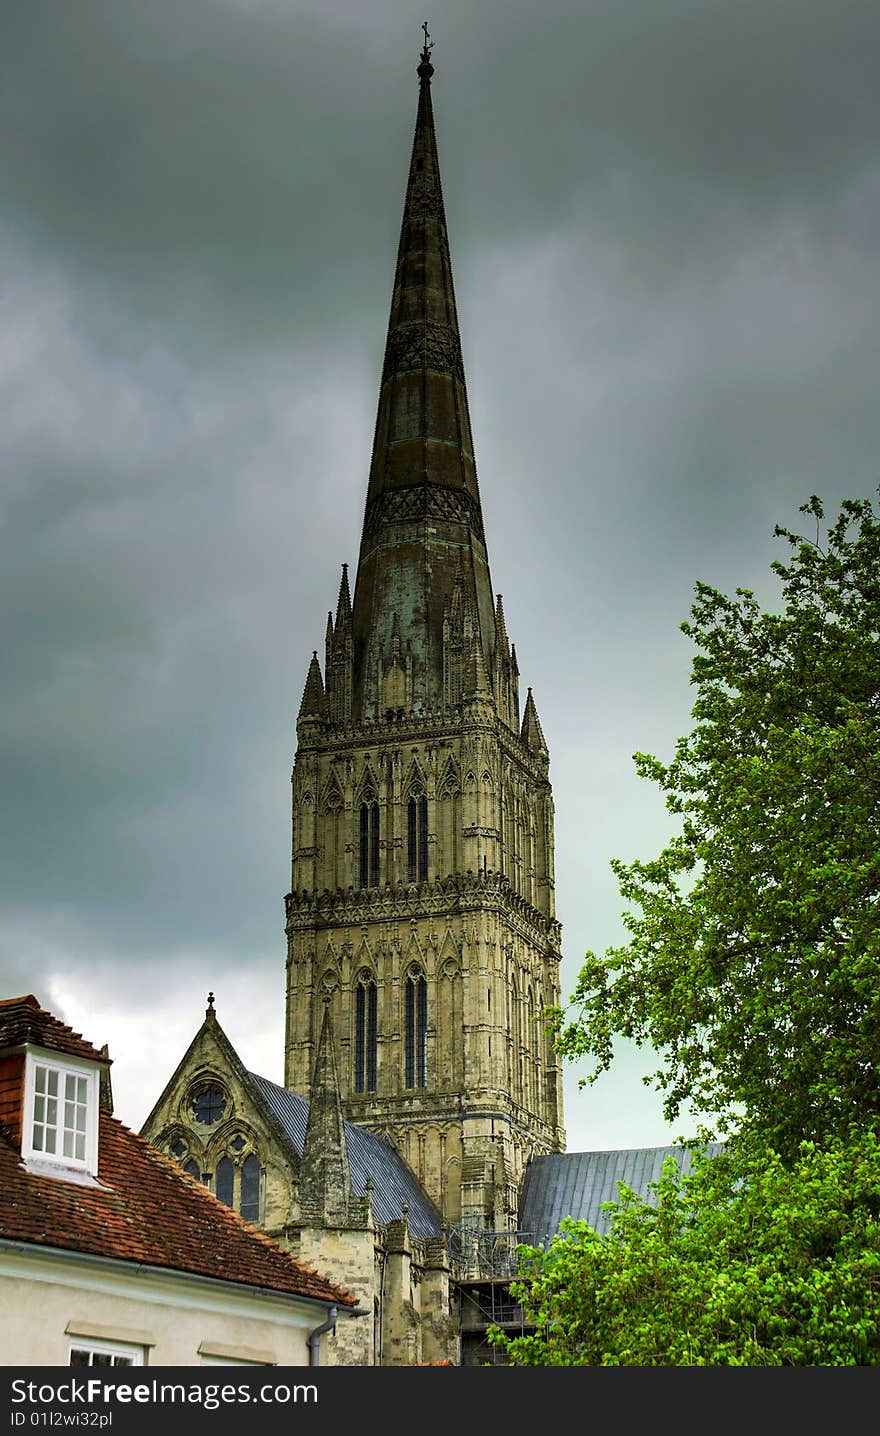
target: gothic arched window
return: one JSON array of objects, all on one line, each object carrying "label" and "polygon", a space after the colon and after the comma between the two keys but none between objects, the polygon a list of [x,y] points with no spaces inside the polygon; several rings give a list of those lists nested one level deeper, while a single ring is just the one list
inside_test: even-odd
[{"label": "gothic arched window", "polygon": [[377,1080],[377,990],[375,981],[369,972],[365,970],[359,976],[356,987],[355,1000],[355,1088],[357,1092],[376,1091]]},{"label": "gothic arched window", "polygon": [[217,1163],[215,1175],[215,1195],[219,1200],[232,1209],[233,1203],[234,1169],[232,1163],[228,1157],[224,1156]]},{"label": "gothic arched window", "polygon": [[367,792],[360,806],[359,857],[359,885],[362,889],[379,885],[379,806],[374,794]]},{"label": "gothic arched window", "polygon": [[533,1053],[535,1037],[535,1011],[533,991],[530,985],[527,991],[525,1016],[526,1020],[524,1039],[526,1055],[524,1103],[534,1110],[535,1104],[534,1059]]},{"label": "gothic arched window", "polygon": [[205,1126],[215,1125],[224,1115],[227,1105],[226,1097],[223,1091],[215,1084],[209,1083],[194,1094],[191,1100],[191,1109],[196,1121]]},{"label": "gothic arched window", "polygon": [[197,1180],[201,1180],[201,1173],[198,1164],[194,1159],[189,1159],[184,1165],[184,1169],[186,1172]]},{"label": "gothic arched window", "polygon": [[242,1217],[251,1222],[257,1222],[259,1219],[260,1175],[258,1159],[251,1153],[244,1161],[241,1171],[240,1200],[240,1212]]},{"label": "gothic arched window", "polygon": [[405,1038],[405,1087],[410,1088],[424,1088],[427,1084],[427,984],[424,974],[416,967],[412,967],[407,975],[405,987],[405,1009],[404,1016]]},{"label": "gothic arched window", "polygon": [[407,865],[409,882],[426,881],[428,874],[428,822],[427,799],[423,793],[415,790],[407,805]]}]

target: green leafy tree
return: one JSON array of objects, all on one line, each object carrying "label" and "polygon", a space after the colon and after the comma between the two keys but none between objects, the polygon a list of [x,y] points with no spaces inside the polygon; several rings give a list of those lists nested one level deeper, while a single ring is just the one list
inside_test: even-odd
[{"label": "green leafy tree", "polygon": [[599,1236],[584,1223],[568,1221],[548,1249],[522,1248],[521,1279],[511,1286],[535,1332],[511,1339],[496,1327],[489,1334],[515,1365],[871,1365],[880,1363],[880,1145],[872,1133],[856,1145],[849,1139],[831,1139],[823,1148],[804,1142],[790,1163],[759,1147],[697,1163],[691,1175],[682,1179],[670,1158],[649,1202],[623,1187],[607,1237]]},{"label": "green leafy tree", "polygon": [[654,861],[613,862],[626,903],[629,941],[600,957],[588,953],[569,1009],[551,1014],[558,1047],[566,1058],[592,1057],[594,1078],[609,1067],[620,1035],[657,1050],[663,1066],[653,1075],[671,1121],[686,1102],[709,1115],[728,1147],[682,1180],[671,1162],[648,1202],[623,1188],[607,1236],[570,1222],[547,1249],[522,1248],[521,1280],[513,1286],[535,1334],[513,1339],[492,1333],[516,1365],[880,1364],[880,591],[880,523],[870,501],[847,500],[823,537],[823,504],[814,496],[802,511],[815,523],[815,538],[776,529],[788,546],[787,560],[772,565],[783,589],[780,612],[764,612],[750,590],[738,589],[732,598],[700,583],[684,632],[693,640],[694,730],[678,742],[671,763],[636,754],[637,770],[660,787],[680,829]]},{"label": "green leafy tree", "polygon": [[685,1101],[713,1117],[720,1132],[736,1127],[759,1132],[784,1155],[794,1153],[803,1139],[820,1139],[880,1119],[880,523],[870,500],[846,500],[823,539],[823,505],[815,496],[801,509],[815,523],[815,538],[776,528],[788,545],[787,561],[772,564],[782,588],[781,612],[763,612],[752,591],[739,588],[731,598],[699,582],[690,620],[681,626],[697,647],[692,670],[694,731],[678,741],[671,763],[637,753],[638,772],[658,785],[680,829],[655,860],[611,863],[630,909],[625,917],[630,941],[600,957],[588,952],[569,1009],[554,1014],[559,1050],[568,1058],[591,1056],[595,1064],[588,1081],[609,1067],[618,1035],[655,1048],[664,1065],[652,1078],[664,1095],[664,1115],[674,1121]]}]

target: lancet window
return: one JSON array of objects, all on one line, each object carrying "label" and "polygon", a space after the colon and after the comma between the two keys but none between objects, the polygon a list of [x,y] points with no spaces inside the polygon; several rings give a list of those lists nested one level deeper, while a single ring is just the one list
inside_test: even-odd
[{"label": "lancet window", "polygon": [[240,1182],[240,1213],[243,1218],[252,1222],[258,1222],[260,1214],[260,1175],[259,1162],[254,1155],[250,1154],[242,1164]]},{"label": "lancet window", "polygon": [[215,1194],[219,1200],[229,1207],[233,1207],[234,1173],[234,1168],[230,1159],[224,1156],[217,1163],[215,1174]]},{"label": "lancet window", "polygon": [[423,1088],[427,1086],[427,983],[423,972],[417,967],[412,967],[406,977],[404,1022],[405,1038],[405,1087],[410,1088]]},{"label": "lancet window", "polygon": [[427,798],[420,789],[415,789],[409,798],[407,805],[407,874],[409,883],[425,881],[428,875],[428,813]]},{"label": "lancet window", "polygon": [[359,824],[359,885],[362,889],[378,886],[379,882],[379,805],[374,793],[368,791],[360,805]]},{"label": "lancet window", "polygon": [[242,1163],[240,1154],[247,1149],[247,1140],[238,1132],[228,1143],[227,1149],[215,1163],[213,1189],[217,1199],[233,1210],[238,1210],[245,1219],[256,1223],[260,1220],[260,1167],[258,1158],[252,1153],[248,1154]]},{"label": "lancet window", "polygon": [[358,1093],[375,1091],[377,1083],[377,990],[375,981],[370,973],[365,970],[358,977],[355,995],[355,1088]]}]

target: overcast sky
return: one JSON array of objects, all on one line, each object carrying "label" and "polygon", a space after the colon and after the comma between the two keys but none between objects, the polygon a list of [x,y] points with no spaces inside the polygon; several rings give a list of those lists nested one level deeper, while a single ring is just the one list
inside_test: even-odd
[{"label": "overcast sky", "polygon": [[[94,1042],[110,1044],[118,1116],[139,1128],[216,994],[218,1017],[248,1066],[282,1081],[284,970],[283,898],[289,884],[289,781],[301,688],[346,562],[356,562],[394,261],[415,112],[422,11],[401,0],[75,0],[4,0],[0,25],[0,400],[3,845],[0,866],[2,996],[30,991]],[[585,949],[601,951],[624,935],[610,857],[652,857],[670,829],[659,792],[634,776],[634,750],[666,756],[690,723],[690,643],[679,633],[697,579],[775,601],[773,524],[796,525],[805,499],[872,496],[878,483],[878,359],[880,355],[880,5],[868,0],[434,0],[433,100],[491,570],[549,744],[557,813],[557,905],[563,925],[563,993],[570,994]],[[578,1091],[582,1068],[565,1072],[570,1149],[645,1146],[672,1139],[655,1094],[640,1083],[651,1056],[626,1050],[596,1088]]]}]

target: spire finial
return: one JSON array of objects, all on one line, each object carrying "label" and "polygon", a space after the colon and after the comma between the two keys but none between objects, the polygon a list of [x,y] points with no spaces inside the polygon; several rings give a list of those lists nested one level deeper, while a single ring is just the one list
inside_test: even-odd
[{"label": "spire finial", "polygon": [[429,81],[434,72],[433,67],[430,62],[430,54],[433,48],[434,42],[430,40],[427,21],[422,24],[424,36],[424,43],[417,72],[421,81]]},{"label": "spire finial", "polygon": [[214,993],[209,990],[207,1001],[206,1017],[211,1017],[215,1015],[214,1006]]}]

